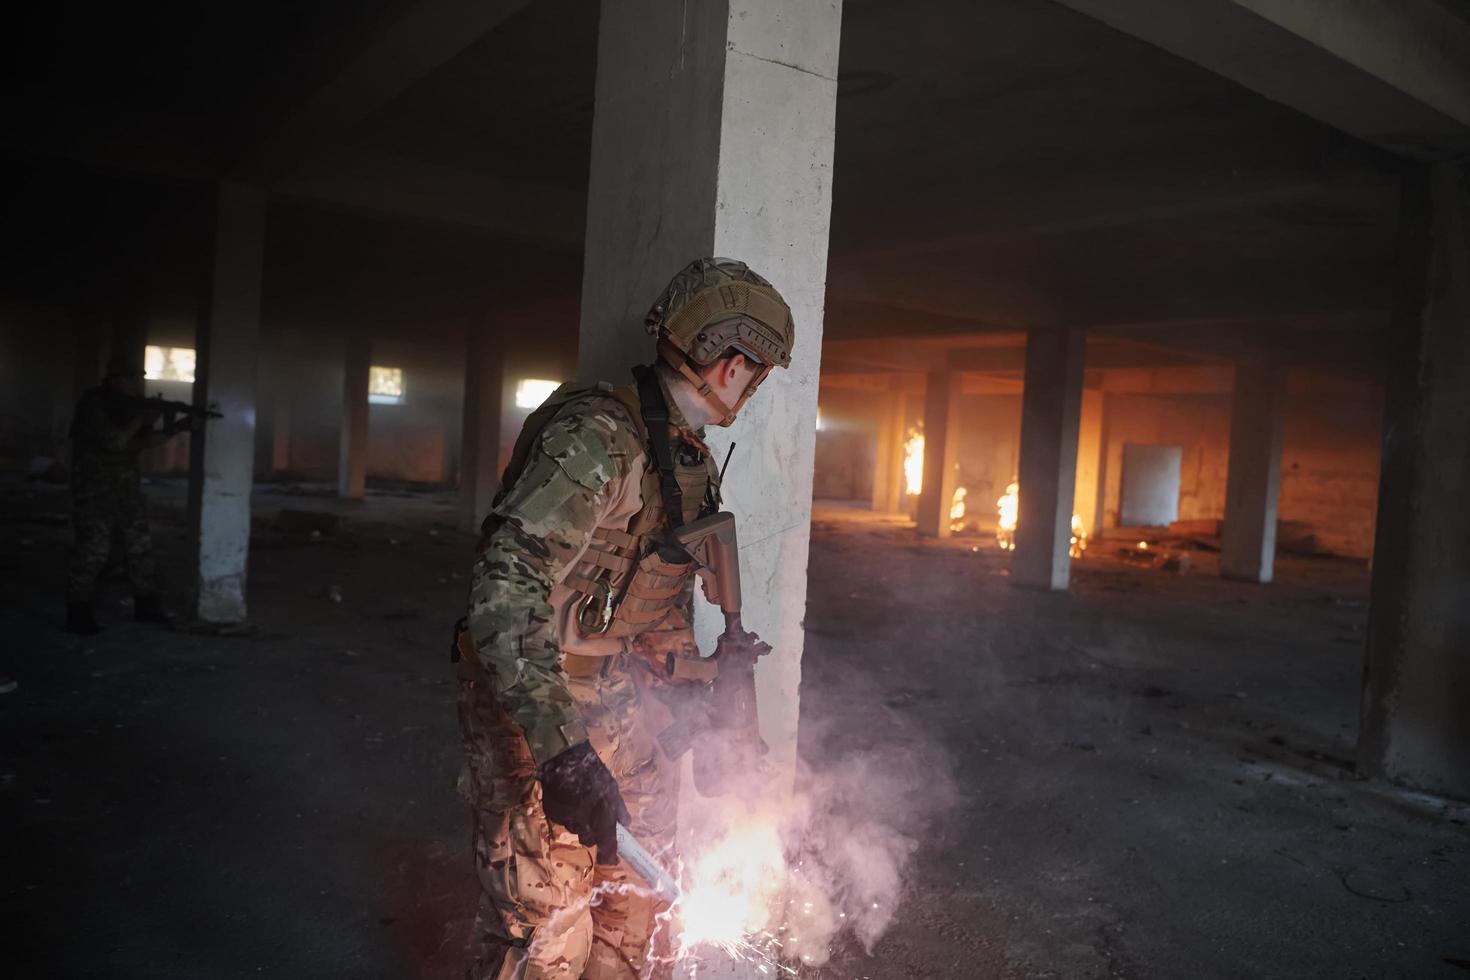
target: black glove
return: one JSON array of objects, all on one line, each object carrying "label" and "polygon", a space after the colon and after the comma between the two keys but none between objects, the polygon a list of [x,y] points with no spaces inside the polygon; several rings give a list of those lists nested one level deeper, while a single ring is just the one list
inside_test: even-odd
[{"label": "black glove", "polygon": [[584,742],[565,750],[540,766],[538,772],[543,791],[543,808],[547,818],[576,834],[583,845],[597,847],[597,864],[614,865],[618,863],[616,825],[630,823],[630,817],[614,778],[589,743]]}]

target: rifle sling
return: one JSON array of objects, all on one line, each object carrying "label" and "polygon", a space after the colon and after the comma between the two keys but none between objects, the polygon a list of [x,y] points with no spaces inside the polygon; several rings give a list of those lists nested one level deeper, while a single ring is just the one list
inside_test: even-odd
[{"label": "rifle sling", "polygon": [[652,449],[657,470],[669,529],[675,530],[684,524],[683,493],[675,474],[672,445],[670,435],[670,419],[668,407],[654,369],[648,366],[640,366],[633,369],[639,395],[641,412]]}]

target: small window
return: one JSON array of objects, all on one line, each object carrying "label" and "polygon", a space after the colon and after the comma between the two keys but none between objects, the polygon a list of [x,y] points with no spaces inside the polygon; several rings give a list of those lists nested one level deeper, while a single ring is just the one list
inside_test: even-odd
[{"label": "small window", "polygon": [[193,383],[195,379],[196,351],[192,348],[146,345],[145,350],[144,365],[145,379],[149,380]]},{"label": "small window", "polygon": [[369,370],[368,399],[371,404],[402,404],[404,393],[403,373],[400,367],[371,366]]},{"label": "small window", "polygon": [[517,386],[515,396],[516,408],[531,410],[538,408],[560,385],[558,381],[542,379],[522,379]]}]

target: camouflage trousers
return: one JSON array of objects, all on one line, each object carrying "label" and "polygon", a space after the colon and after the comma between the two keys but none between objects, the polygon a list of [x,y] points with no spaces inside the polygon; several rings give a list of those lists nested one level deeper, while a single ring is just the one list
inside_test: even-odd
[{"label": "camouflage trousers", "polygon": [[98,577],[108,563],[115,533],[121,538],[129,581],[135,595],[151,595],[156,588],[151,538],[146,518],[138,471],[135,465],[112,465],[84,458],[75,462],[72,481],[74,541],[69,563],[67,590],[67,602],[80,603],[93,601]]},{"label": "camouflage trousers", "polygon": [[[481,955],[468,975],[476,980],[540,980],[544,978],[615,980],[667,976],[667,966],[651,947],[668,945],[657,917],[664,910],[624,862],[612,867],[596,865],[594,851],[543,814],[535,764],[523,735],[482,681],[461,673],[458,715],[467,756],[474,825],[474,859],[482,893],[476,923]],[[667,861],[673,852],[678,794],[678,769],[662,755],[653,736],[661,727],[663,707],[643,685],[653,683],[624,656],[610,658],[602,675],[568,680],[593,747],[616,778],[632,818],[629,830],[652,852]]]}]

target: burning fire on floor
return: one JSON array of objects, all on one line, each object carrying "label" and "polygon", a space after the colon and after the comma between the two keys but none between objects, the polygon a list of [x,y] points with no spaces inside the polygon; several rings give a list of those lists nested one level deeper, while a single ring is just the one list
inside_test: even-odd
[{"label": "burning fire on floor", "polygon": [[905,493],[912,496],[922,493],[925,440],[923,434],[916,430],[911,430],[905,443],[903,469],[905,488]]},{"label": "burning fire on floor", "polygon": [[1018,521],[1018,482],[1012,481],[1007,487],[1005,492],[996,502],[998,521],[996,536],[997,545],[1003,550],[1013,550],[1015,546],[1014,536]]},{"label": "burning fire on floor", "polygon": [[969,491],[964,487],[957,487],[953,494],[950,515],[950,525],[952,531],[959,531],[965,526],[967,509],[966,500]]},{"label": "burning fire on floor", "polygon": [[[1007,487],[1005,492],[996,502],[998,520],[996,534],[997,546],[1003,550],[1015,550],[1015,534],[1019,518],[1019,486],[1017,481],[1012,481]],[[1074,513],[1071,518],[1070,530],[1069,553],[1071,558],[1081,558],[1087,549],[1089,538],[1079,514]]]}]

